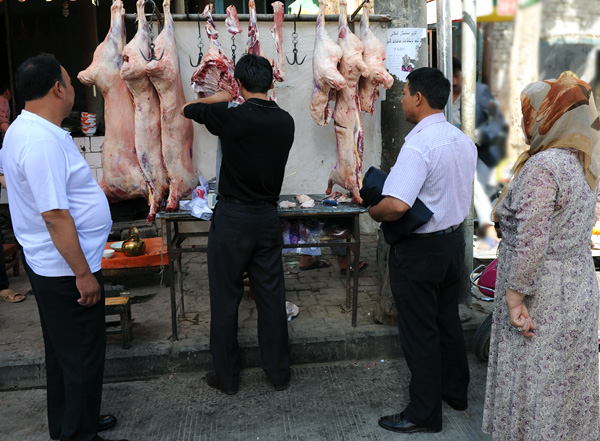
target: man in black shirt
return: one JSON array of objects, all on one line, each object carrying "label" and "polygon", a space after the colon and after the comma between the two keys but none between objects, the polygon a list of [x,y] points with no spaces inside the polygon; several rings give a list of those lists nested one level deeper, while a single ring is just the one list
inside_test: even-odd
[{"label": "man in black shirt", "polygon": [[237,393],[239,386],[239,348],[237,338],[238,309],[243,293],[243,273],[247,270],[258,310],[258,335],[263,367],[277,391],[287,388],[290,374],[284,280],[281,256],[283,242],[277,206],[287,160],[294,137],[294,122],[291,116],[267,98],[273,76],[271,64],[263,57],[247,54],[240,59],[235,68],[235,77],[245,102],[239,106],[229,102],[234,98],[226,91],[190,102],[181,109],[184,116],[206,126],[210,133],[219,137],[222,151],[222,160],[218,180],[218,199],[209,233],[208,246],[208,267],[211,309],[210,346],[215,371],[206,375],[208,385],[229,394]]}]

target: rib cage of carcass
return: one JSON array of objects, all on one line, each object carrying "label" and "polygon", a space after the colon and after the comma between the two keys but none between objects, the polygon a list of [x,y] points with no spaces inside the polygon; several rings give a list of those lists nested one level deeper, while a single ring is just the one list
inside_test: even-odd
[{"label": "rib cage of carcass", "polygon": [[[225,55],[218,40],[218,32],[214,21],[211,12],[213,4],[209,4],[205,8],[202,14],[207,18],[206,31],[209,41],[209,47],[200,64],[191,77],[192,89],[201,97],[211,96],[222,89],[228,92],[233,96],[237,97],[236,101],[243,101],[239,95],[239,89],[234,77],[234,65],[232,60]],[[235,16],[234,23],[237,22],[237,13],[234,6],[232,10],[228,8],[228,15]]]}]

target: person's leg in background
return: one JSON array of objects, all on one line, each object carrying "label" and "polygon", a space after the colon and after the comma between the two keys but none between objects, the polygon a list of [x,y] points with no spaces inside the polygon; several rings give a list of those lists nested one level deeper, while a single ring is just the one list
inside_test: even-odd
[{"label": "person's leg in background", "polygon": [[[342,275],[345,275],[348,267],[347,254],[347,247],[340,245],[330,247],[332,251],[337,257],[338,266]],[[359,272],[361,272],[368,267],[368,263],[364,261],[359,261]],[[352,273],[353,271],[354,259],[351,258],[351,263],[350,265]],[[342,243],[344,241],[340,239],[341,240],[333,240],[332,242]],[[350,256],[354,256],[351,252]]]},{"label": "person's leg in background", "polygon": [[[0,246],[0,299],[4,300],[11,303],[16,303],[25,300],[25,296],[10,289],[9,288],[9,281],[8,276],[6,270],[6,263],[5,258],[4,251],[2,246]],[[2,229],[0,227],[0,245],[4,244]]]},{"label": "person's leg in background", "polygon": [[478,222],[480,235],[484,237],[478,245],[478,248],[483,249],[492,249],[498,245],[498,238],[494,223],[491,218],[492,210],[491,202],[482,185],[476,171],[476,173],[473,185],[474,203],[474,207]]}]

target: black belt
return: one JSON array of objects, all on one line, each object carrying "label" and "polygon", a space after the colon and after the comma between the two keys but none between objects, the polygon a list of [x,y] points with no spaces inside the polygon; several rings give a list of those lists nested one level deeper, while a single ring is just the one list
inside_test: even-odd
[{"label": "black belt", "polygon": [[236,198],[220,196],[217,198],[219,201],[223,201],[242,205],[249,205],[253,206],[264,205],[275,205],[277,204],[273,202],[268,200],[254,201],[243,201]]},{"label": "black belt", "polygon": [[460,228],[460,225],[456,226],[450,227],[446,229],[428,233],[421,233],[423,234],[415,233],[410,236],[412,237],[417,237],[421,238],[423,237],[440,236],[444,235],[451,234]]}]

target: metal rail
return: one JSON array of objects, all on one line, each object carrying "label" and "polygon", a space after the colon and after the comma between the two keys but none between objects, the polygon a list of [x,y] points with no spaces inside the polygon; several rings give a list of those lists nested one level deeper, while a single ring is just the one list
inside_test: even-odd
[{"label": "metal rail", "polygon": [[[316,22],[317,15],[308,15],[284,14],[284,21],[292,22],[295,20],[301,22]],[[174,21],[206,21],[206,17],[197,18],[197,14],[173,14],[172,16]],[[392,17],[389,15],[384,15],[374,14],[369,16],[369,20],[372,22],[377,22],[388,23],[392,21]],[[273,14],[257,14],[257,21],[264,21],[271,22],[275,19]],[[325,16],[325,21],[334,22],[339,21],[339,14],[329,14]],[[225,21],[227,14],[214,14],[212,17],[214,21]],[[126,20],[134,21],[137,20],[137,14],[130,13],[125,15]],[[239,14],[238,17],[241,22],[247,22],[249,19],[249,14]],[[354,22],[360,22],[360,16],[355,16]],[[150,14],[145,15],[149,18]]]}]

